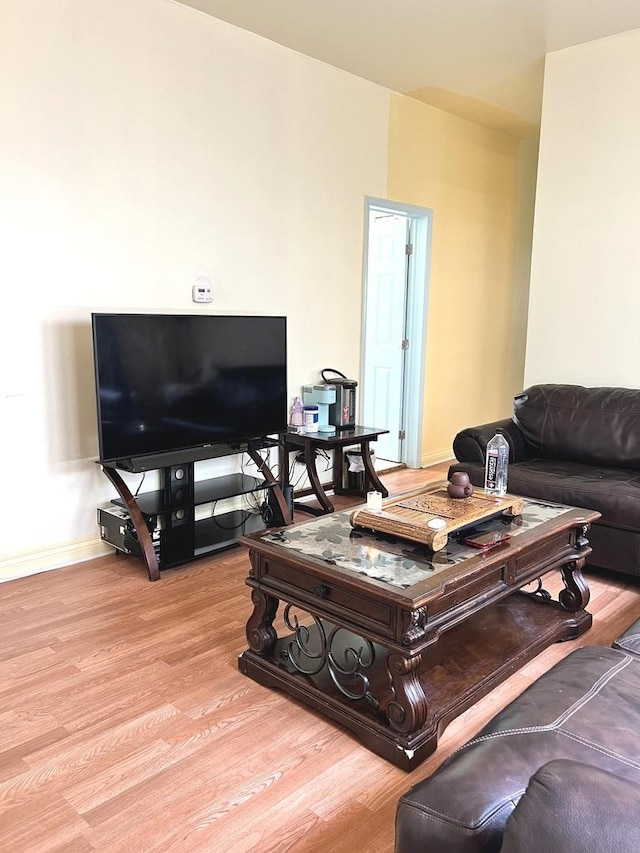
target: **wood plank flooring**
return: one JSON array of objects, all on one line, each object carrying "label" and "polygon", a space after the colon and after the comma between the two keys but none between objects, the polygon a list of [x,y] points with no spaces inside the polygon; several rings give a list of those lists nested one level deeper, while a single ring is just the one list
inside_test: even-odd
[{"label": "wood plank flooring", "polygon": [[[293,851],[297,853],[392,853],[396,800],[411,784],[426,775],[538,675],[578,645],[597,642],[608,645],[640,613],[638,581],[620,576],[589,573],[594,628],[579,640],[548,649],[448,727],[435,754],[409,775],[366,750],[350,733],[284,695],[258,685],[237,672],[237,656],[246,646],[244,626],[252,607],[244,580],[248,567],[246,551],[238,547],[163,574],[160,582],[150,583],[141,562],[118,554],[0,585],[0,850],[12,853],[73,853],[127,851],[195,853]],[[392,494],[446,477],[447,465],[420,471],[402,470],[381,475]],[[348,505],[346,498],[336,498],[336,506]]]}]

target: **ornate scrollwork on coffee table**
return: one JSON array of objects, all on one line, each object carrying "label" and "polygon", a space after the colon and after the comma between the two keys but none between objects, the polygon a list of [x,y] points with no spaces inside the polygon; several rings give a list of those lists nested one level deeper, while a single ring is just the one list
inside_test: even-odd
[{"label": "ornate scrollwork on coffee table", "polygon": [[403,645],[410,646],[417,641],[423,639],[426,634],[426,627],[428,616],[428,608],[425,606],[412,611],[403,611],[402,617],[403,619],[403,626],[402,641]]},{"label": "ornate scrollwork on coffee table", "polygon": [[370,682],[366,671],[375,664],[375,649],[371,642],[363,638],[356,638],[361,643],[358,648],[348,644],[340,647],[340,634],[348,635],[347,630],[339,626],[327,625],[313,613],[306,611],[313,621],[313,630],[301,623],[293,605],[289,604],[285,608],[283,617],[286,627],[293,632],[282,655],[300,673],[311,676],[319,674],[325,667],[332,681],[341,694],[350,699],[356,700],[365,698],[371,703],[375,701],[370,693]]},{"label": "ornate scrollwork on coffee table", "polygon": [[[582,573],[589,547],[587,536],[590,524],[582,525],[576,538],[576,547],[575,558],[560,566],[559,569],[564,586],[558,593],[558,602],[563,609],[569,613],[577,613],[585,609],[590,599],[590,591]],[[538,578],[536,582],[537,586],[535,590],[526,594],[549,601],[554,597],[543,587],[542,579]]]}]

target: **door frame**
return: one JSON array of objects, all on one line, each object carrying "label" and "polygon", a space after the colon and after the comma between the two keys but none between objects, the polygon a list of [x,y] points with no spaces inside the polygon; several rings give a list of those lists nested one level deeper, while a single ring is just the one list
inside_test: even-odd
[{"label": "door frame", "polygon": [[413,251],[408,264],[405,322],[405,336],[410,341],[405,360],[402,396],[402,421],[406,436],[402,444],[402,463],[411,468],[421,468],[423,410],[426,361],[427,328],[432,238],[433,210],[369,196],[365,198],[362,309],[362,325],[360,367],[361,405],[367,392],[364,386],[364,364],[367,316],[369,308],[368,291],[369,219],[371,211],[403,216],[409,220]]}]

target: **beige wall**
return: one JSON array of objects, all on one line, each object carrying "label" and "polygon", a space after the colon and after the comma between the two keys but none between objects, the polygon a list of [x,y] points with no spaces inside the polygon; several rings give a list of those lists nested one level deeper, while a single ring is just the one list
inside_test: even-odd
[{"label": "beige wall", "polygon": [[548,55],[544,88],[539,171],[535,219],[525,380],[527,385],[542,382],[565,382],[589,385],[617,385],[639,388],[640,339],[637,328],[640,305],[638,274],[640,267],[640,156],[640,29]]},{"label": "beige wall", "polygon": [[[99,554],[95,507],[115,494],[98,467],[90,329],[91,310],[208,311],[286,314],[289,320],[289,382],[291,395],[329,364],[358,375],[364,197],[385,195],[389,91],[167,0],[4,0],[0,5],[2,108],[0,151],[0,278],[3,284],[3,315],[0,342],[0,420],[2,428],[4,489],[0,490],[0,579]],[[215,302],[199,310],[191,301],[191,288],[200,274],[212,278]]]},{"label": "beige wall", "polygon": [[460,428],[510,415],[513,395],[522,388],[527,285],[527,263],[530,238],[535,146],[444,112],[407,97],[393,95],[391,105],[388,180],[388,196],[394,200],[433,209],[433,238],[428,321],[422,464],[450,458],[453,437]]},{"label": "beige wall", "polygon": [[[291,396],[329,364],[357,377],[359,371],[364,197],[387,198],[434,209],[434,222],[423,453],[423,464],[449,457],[453,435],[460,427],[506,414],[522,375],[523,289],[516,224],[531,200],[517,201],[518,143],[513,139],[386,90],[167,0],[4,0],[0,5],[2,108],[0,147],[0,277],[3,283],[3,325],[0,340],[0,412],[5,490],[0,491],[0,516],[5,520],[0,541],[0,580],[94,556],[104,550],[97,536],[95,507],[115,494],[98,467],[89,315],[95,310],[194,312],[190,289],[201,274],[212,279],[215,301],[206,311],[287,314],[289,321],[289,383]],[[232,462],[209,463],[215,475]]]}]

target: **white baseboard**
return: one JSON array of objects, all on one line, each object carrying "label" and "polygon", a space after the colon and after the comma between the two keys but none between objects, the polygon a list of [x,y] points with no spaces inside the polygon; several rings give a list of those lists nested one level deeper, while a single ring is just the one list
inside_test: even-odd
[{"label": "white baseboard", "polygon": [[0,583],[52,570],[76,563],[104,556],[114,551],[100,539],[96,537],[37,552],[25,552],[0,559]]},{"label": "white baseboard", "polygon": [[444,451],[445,450],[438,451],[421,456],[421,467],[425,468],[430,466],[449,462],[455,462],[451,449]]}]

